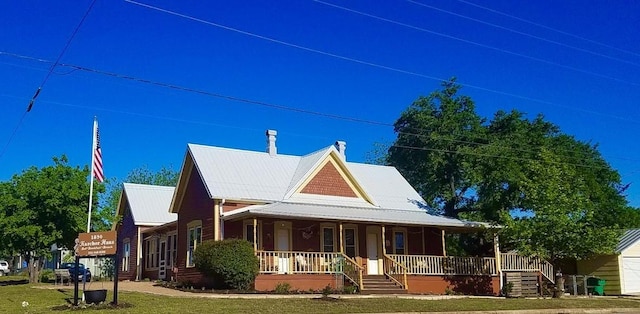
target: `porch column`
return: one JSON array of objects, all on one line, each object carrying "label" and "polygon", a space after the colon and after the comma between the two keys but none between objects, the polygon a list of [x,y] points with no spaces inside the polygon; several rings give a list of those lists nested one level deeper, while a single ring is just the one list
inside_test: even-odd
[{"label": "porch column", "polygon": [[254,217],[253,222],[253,242],[254,252],[257,252],[257,218]]},{"label": "porch column", "polygon": [[344,254],[344,249],[343,232],[343,225],[341,221],[339,224],[339,233],[340,241],[339,239],[340,252]]},{"label": "porch column", "polygon": [[213,218],[213,222],[214,226],[213,227],[214,241],[216,241],[220,240],[220,200],[216,199],[214,199]]},{"label": "porch column", "polygon": [[383,255],[386,255],[386,249],[385,230],[385,226],[383,225],[381,226],[382,236],[382,249]]},{"label": "porch column", "polygon": [[441,229],[442,248],[443,256],[447,257],[446,251],[446,247],[445,234],[445,230],[443,229]]},{"label": "porch column", "polygon": [[142,259],[143,250],[142,245],[142,241],[141,236],[142,238],[141,228],[137,226],[137,239],[136,243],[137,247],[136,249],[137,253],[136,260],[136,281],[138,281],[141,279],[142,265],[141,261]]},{"label": "porch column", "polygon": [[502,291],[503,285],[503,279],[501,265],[501,254],[499,244],[499,238],[497,233],[495,234],[494,235],[494,248],[496,267],[496,271],[499,277],[499,285],[500,291]]}]

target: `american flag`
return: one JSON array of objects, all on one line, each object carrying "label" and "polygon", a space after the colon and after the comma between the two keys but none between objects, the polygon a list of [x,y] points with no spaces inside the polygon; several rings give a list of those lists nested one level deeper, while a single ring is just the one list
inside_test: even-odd
[{"label": "american flag", "polygon": [[101,147],[98,127],[96,121],[96,129],[95,136],[96,136],[95,140],[96,144],[95,149],[93,155],[93,175],[101,184],[104,180],[102,157]]}]

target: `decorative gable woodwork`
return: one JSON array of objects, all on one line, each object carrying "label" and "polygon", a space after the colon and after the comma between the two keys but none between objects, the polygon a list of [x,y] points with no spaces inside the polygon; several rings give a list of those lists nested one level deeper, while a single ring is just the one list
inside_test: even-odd
[{"label": "decorative gable woodwork", "polygon": [[353,186],[347,182],[344,175],[337,169],[335,164],[330,159],[325,164],[309,181],[299,193],[349,197],[358,197],[358,194],[354,190]]}]

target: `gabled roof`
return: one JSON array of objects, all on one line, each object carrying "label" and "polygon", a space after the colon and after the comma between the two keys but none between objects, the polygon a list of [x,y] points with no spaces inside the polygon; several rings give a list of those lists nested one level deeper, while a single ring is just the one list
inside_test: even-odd
[{"label": "gabled roof", "polygon": [[636,243],[640,240],[640,229],[630,229],[625,231],[620,240],[617,246],[616,251],[618,253],[622,253],[622,252]]},{"label": "gabled roof", "polygon": [[318,198],[337,206],[374,206],[378,208],[424,211],[425,202],[394,167],[345,162],[338,158],[338,163],[346,170],[369,203],[337,196],[305,195],[294,193],[315,169],[327,158],[334,158],[339,155],[335,147],[331,146],[304,156],[278,155],[272,156],[265,152],[258,152],[192,144],[188,144],[188,155],[193,159],[194,165],[202,179],[210,198],[252,201],[268,203],[284,201],[315,204]]},{"label": "gabled roof", "polygon": [[129,206],[135,225],[156,226],[172,222],[177,220],[177,215],[168,211],[171,203],[174,191],[174,187],[160,186],[128,183],[124,183],[123,192],[118,210],[119,215],[124,214],[127,202]]}]

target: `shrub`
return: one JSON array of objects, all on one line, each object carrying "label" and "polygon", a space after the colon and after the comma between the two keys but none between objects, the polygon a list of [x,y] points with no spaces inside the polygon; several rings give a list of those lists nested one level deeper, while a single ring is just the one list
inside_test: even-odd
[{"label": "shrub", "polygon": [[222,281],[228,288],[243,290],[248,290],[252,285],[259,271],[259,261],[253,249],[252,244],[245,240],[235,239],[228,239],[220,241],[205,241],[198,246],[194,253],[194,261],[198,270],[215,281]]},{"label": "shrub", "polygon": [[322,296],[325,298],[327,297],[335,291],[333,289],[329,284],[325,286],[321,291]]},{"label": "shrub", "polygon": [[54,279],[54,271],[50,269],[45,269],[41,271],[39,277],[39,281],[43,283],[46,283],[53,279]]},{"label": "shrub", "polygon": [[275,293],[278,294],[288,294],[291,290],[291,286],[289,283],[285,282],[281,282],[277,284],[275,288]]}]

